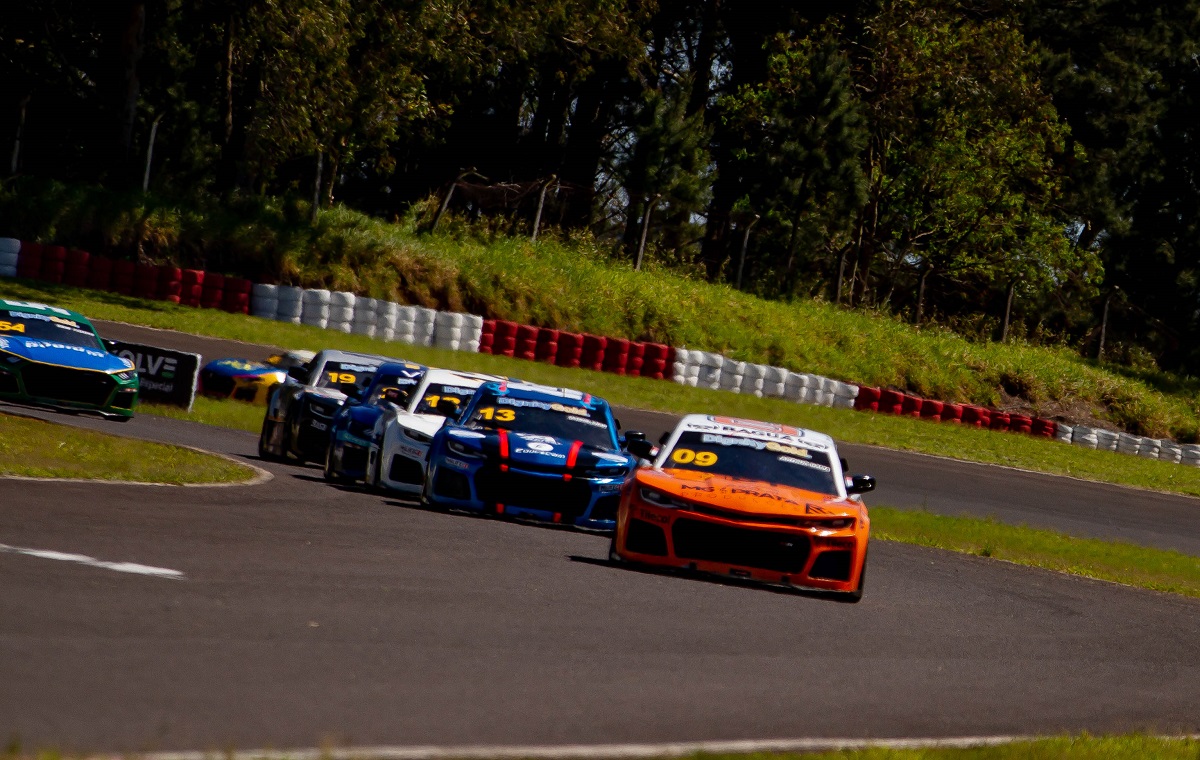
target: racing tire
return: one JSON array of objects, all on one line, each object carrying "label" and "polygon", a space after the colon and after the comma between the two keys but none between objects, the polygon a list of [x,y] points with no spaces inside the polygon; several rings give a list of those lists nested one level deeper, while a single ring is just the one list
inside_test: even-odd
[{"label": "racing tire", "polygon": [[610,542],[608,557],[609,563],[616,564],[624,563],[624,561],[619,555],[617,551],[616,530],[614,529]]},{"label": "racing tire", "polygon": [[283,461],[283,458],[269,451],[266,446],[266,441],[269,436],[269,425],[273,424],[268,418],[264,417],[263,425],[258,442],[258,455],[261,460],[275,462]]},{"label": "racing tire", "polygon": [[862,571],[860,574],[860,581],[856,590],[848,593],[844,596],[843,601],[853,604],[859,603],[863,597],[867,565],[867,556],[864,556],[864,561]]},{"label": "racing tire", "polygon": [[382,495],[385,489],[381,486],[381,473],[382,449],[376,457],[375,463],[370,469],[364,481],[365,488],[368,492]]},{"label": "racing tire", "polygon": [[334,471],[332,465],[332,458],[333,448],[332,443],[326,447],[323,468],[323,476],[326,481],[335,484],[347,484],[351,480],[345,476]]}]

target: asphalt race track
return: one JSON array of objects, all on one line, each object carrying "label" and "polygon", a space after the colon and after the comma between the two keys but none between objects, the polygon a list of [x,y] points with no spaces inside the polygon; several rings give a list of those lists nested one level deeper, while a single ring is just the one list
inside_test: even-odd
[{"label": "asphalt race track", "polygon": [[[23,747],[91,751],[381,745],[561,744],[809,737],[913,737],[1135,730],[1196,733],[1200,723],[1200,601],[1111,585],[971,557],[883,542],[872,543],[866,597],[856,606],[813,596],[625,569],[607,563],[607,537],[425,510],[395,500],[328,486],[316,468],[258,462],[253,435],[142,415],[125,425],[35,411],[40,416],[137,437],[178,442],[242,458],[275,474],[272,481],[249,487],[193,488],[0,480],[0,739],[12,738]],[[848,453],[856,469],[879,475],[878,503],[977,513],[1200,553],[1197,501],[854,446]],[[658,433],[670,419],[624,411],[624,425]],[[183,576],[145,575],[146,566]]]}]

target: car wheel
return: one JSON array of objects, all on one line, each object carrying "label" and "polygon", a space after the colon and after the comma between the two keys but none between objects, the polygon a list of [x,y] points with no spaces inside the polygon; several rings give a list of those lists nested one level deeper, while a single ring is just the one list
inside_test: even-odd
[{"label": "car wheel", "polygon": [[381,474],[382,450],[380,450],[375,457],[375,462],[372,466],[366,480],[366,485],[368,490],[375,493],[383,493],[384,489],[381,484]]},{"label": "car wheel", "polygon": [[263,426],[258,443],[258,455],[260,459],[267,461],[281,461],[281,458],[270,451],[267,447],[267,442],[273,432],[273,427],[274,423],[267,418],[264,418]]},{"label": "car wheel", "polygon": [[845,600],[850,603],[859,603],[862,599],[864,590],[867,564],[867,558],[865,555],[862,570],[860,574],[860,581],[856,590],[847,594]]},{"label": "car wheel", "polygon": [[325,480],[332,483],[341,483],[346,481],[346,478],[337,473],[333,468],[333,445],[332,441],[326,450],[326,454],[324,459],[323,474]]},{"label": "car wheel", "polygon": [[619,555],[617,551],[617,536],[616,531],[614,528],[610,543],[608,559],[612,563],[621,563],[624,561]]}]

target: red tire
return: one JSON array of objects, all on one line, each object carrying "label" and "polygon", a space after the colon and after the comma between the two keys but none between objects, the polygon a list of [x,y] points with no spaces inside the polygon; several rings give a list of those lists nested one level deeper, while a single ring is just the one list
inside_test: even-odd
[{"label": "red tire", "polygon": [[87,265],[81,266],[68,266],[65,271],[63,279],[63,283],[69,286],[76,287],[86,287],[88,282],[90,271]]},{"label": "red tire", "polygon": [[190,286],[203,286],[206,274],[203,270],[183,269],[181,275],[181,280],[184,286],[185,290]]},{"label": "red tire", "polygon": [[1031,426],[1031,435],[1052,438],[1056,435],[1058,423],[1053,420],[1042,418],[1033,418]]},{"label": "red tire", "polygon": [[962,404],[945,403],[941,415],[941,420],[945,422],[958,424],[962,422],[964,408]]},{"label": "red tire", "polygon": [[902,401],[902,406],[900,414],[907,416],[919,417],[921,413],[921,409],[924,399],[920,397],[905,394]]},{"label": "red tire", "polygon": [[1028,434],[1032,431],[1032,418],[1026,415],[1016,414],[1009,414],[1009,424],[1008,428],[1009,432]]},{"label": "red tire", "polygon": [[962,424],[977,427],[987,427],[989,423],[989,417],[985,408],[972,405],[964,405],[962,408]]},{"label": "red tire", "polygon": [[510,337],[515,338],[519,327],[518,323],[506,320],[497,320],[495,323],[495,335],[499,338],[506,338]]},{"label": "red tire", "polygon": [[868,387],[860,386],[858,395],[855,400],[854,409],[861,411],[879,411],[882,394],[881,389],[874,387]]},{"label": "red tire", "polygon": [[40,243],[22,241],[17,260],[17,276],[26,279],[36,279],[40,274],[42,261],[43,247]]},{"label": "red tire", "polygon": [[113,261],[107,257],[101,256],[92,256],[89,261],[89,272],[88,276],[87,287],[97,290],[106,290],[110,289],[112,283]]},{"label": "red tire", "polygon": [[919,415],[921,417],[936,421],[940,421],[945,405],[943,402],[930,399],[924,399],[921,405]]},{"label": "red tire", "polygon": [[481,339],[494,336],[496,332],[496,320],[484,320],[482,327]]},{"label": "red tire", "polygon": [[91,257],[90,253],[86,251],[75,249],[68,249],[66,256],[66,261],[68,270],[75,268],[87,268]]},{"label": "red tire", "polygon": [[880,399],[878,405],[878,412],[883,413],[898,415],[903,412],[904,399],[907,397],[901,392],[885,389],[881,393]]},{"label": "red tire", "polygon": [[515,335],[502,337],[497,336],[493,345],[493,353],[511,357],[515,355],[517,345],[517,341]]},{"label": "red tire", "polygon": [[1010,424],[1010,415],[1007,413],[993,410],[990,414],[990,421],[988,426],[991,430],[1004,431],[1008,431]]}]

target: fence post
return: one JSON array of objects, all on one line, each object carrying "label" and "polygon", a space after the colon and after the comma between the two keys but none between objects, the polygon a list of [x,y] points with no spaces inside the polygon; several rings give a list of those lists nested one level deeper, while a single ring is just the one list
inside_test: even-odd
[{"label": "fence post", "polygon": [[643,223],[643,228],[640,240],[635,263],[635,271],[639,271],[641,266],[652,213],[658,201],[661,197],[661,194],[656,194],[648,201]]},{"label": "fence post", "polygon": [[744,230],[740,252],[738,269],[736,281],[736,289],[741,290],[744,266],[750,233],[752,228],[761,217],[757,213]]},{"label": "fence post", "polygon": [[531,238],[531,242],[536,242],[544,207],[545,198],[549,188],[556,182],[556,175],[552,174],[546,182],[544,183],[540,193]]}]

